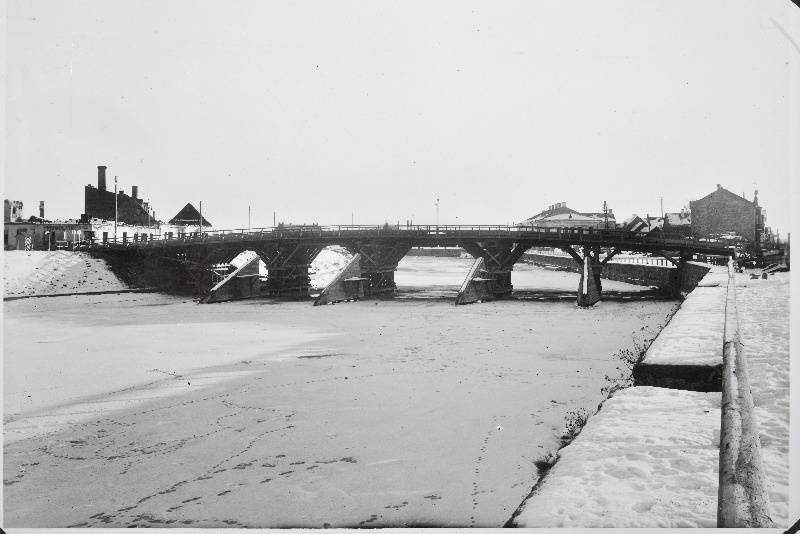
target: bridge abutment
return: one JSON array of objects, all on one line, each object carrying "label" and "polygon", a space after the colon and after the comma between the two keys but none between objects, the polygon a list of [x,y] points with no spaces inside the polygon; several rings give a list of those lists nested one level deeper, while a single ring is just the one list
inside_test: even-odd
[{"label": "bridge abutment", "polygon": [[479,275],[491,298],[498,298],[510,295],[513,290],[511,275],[514,264],[521,258],[523,254],[530,246],[522,243],[510,244],[499,242],[464,242],[459,245],[476,259],[483,259]]},{"label": "bridge abutment", "polygon": [[345,247],[354,254],[353,258],[326,287],[315,301],[315,305],[328,304],[349,300],[354,300],[392,293],[396,290],[396,284],[394,278],[399,262],[411,249],[411,245],[404,242],[398,242],[387,244],[375,242],[358,242]]}]

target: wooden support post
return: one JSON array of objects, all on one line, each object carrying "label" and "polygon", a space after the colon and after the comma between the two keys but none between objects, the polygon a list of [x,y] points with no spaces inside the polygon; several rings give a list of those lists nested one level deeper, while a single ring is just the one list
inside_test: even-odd
[{"label": "wooden support post", "polygon": [[357,243],[358,251],[360,258],[360,265],[361,277],[368,280],[366,291],[367,295],[395,292],[397,286],[393,278],[399,262],[410,250],[412,245],[402,242],[398,242],[387,244],[373,242],[371,243]]},{"label": "wooden support post", "polygon": [[264,261],[268,269],[266,288],[267,294],[305,293],[309,291],[311,285],[309,271],[312,262],[324,247],[320,245],[291,244],[268,247],[260,247],[257,251]]},{"label": "wooden support post", "polygon": [[584,261],[584,259],[578,254],[575,251],[571,246],[567,247],[562,247],[562,249],[566,252],[577,262],[579,266],[583,267]]},{"label": "wooden support post", "polygon": [[621,252],[621,248],[617,247],[607,256],[602,260],[601,265],[605,265],[616,255],[620,252]]},{"label": "wooden support post", "polygon": [[[683,289],[685,267],[687,260],[687,254],[685,251],[681,251],[680,255],[677,261],[672,260],[676,268],[670,272],[669,279],[669,293],[672,298],[682,298],[683,294],[682,287]],[[661,255],[666,255],[663,251]]]},{"label": "wooden support post", "polygon": [[663,251],[659,251],[660,255],[664,257],[666,259],[674,266],[679,266],[679,262],[675,260],[675,259],[666,252],[662,250]]},{"label": "wooden support post", "polygon": [[595,247],[594,255],[590,248],[587,246],[583,248],[584,256],[582,263],[581,275],[577,302],[580,307],[588,307],[597,303],[600,299],[599,274],[598,270],[600,267],[597,258],[598,249]]}]

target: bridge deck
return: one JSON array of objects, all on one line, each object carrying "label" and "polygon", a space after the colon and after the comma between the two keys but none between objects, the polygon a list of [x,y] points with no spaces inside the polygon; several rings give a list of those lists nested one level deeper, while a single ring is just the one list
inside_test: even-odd
[{"label": "bridge deck", "polygon": [[701,239],[668,234],[646,235],[621,230],[576,228],[543,228],[510,226],[422,225],[397,227],[373,226],[321,226],[314,225],[269,228],[246,230],[223,230],[189,234],[169,239],[164,237],[147,241],[117,240],[91,244],[89,249],[120,250],[139,249],[143,250],[205,247],[217,244],[247,244],[262,245],[290,243],[327,246],[332,245],[346,245],[361,242],[392,243],[401,242],[414,246],[459,246],[463,243],[492,242],[507,244],[520,243],[530,246],[563,247],[578,245],[606,247],[638,252],[681,251],[692,253],[733,256],[734,252],[727,241],[714,239]]}]

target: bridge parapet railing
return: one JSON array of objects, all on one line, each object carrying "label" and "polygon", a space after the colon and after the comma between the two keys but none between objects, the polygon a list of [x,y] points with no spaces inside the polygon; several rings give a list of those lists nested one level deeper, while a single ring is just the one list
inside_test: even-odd
[{"label": "bridge parapet railing", "polygon": [[487,240],[492,238],[511,239],[521,242],[529,241],[562,243],[566,240],[575,245],[600,245],[604,247],[613,247],[617,245],[646,245],[680,249],[690,246],[707,248],[709,251],[727,249],[727,242],[719,239],[701,239],[661,233],[655,234],[641,234],[624,230],[568,227],[541,227],[497,225],[310,225],[284,225],[279,227],[215,230],[178,234],[167,233],[155,238],[136,242],[129,239],[112,238],[96,246],[145,248],[181,244],[209,243],[259,239],[331,237],[352,238],[395,237],[435,237]]}]

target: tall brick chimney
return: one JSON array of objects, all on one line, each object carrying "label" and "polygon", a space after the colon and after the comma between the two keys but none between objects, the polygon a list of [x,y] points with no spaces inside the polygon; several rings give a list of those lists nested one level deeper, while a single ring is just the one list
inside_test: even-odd
[{"label": "tall brick chimney", "polygon": [[133,185],[132,188],[132,199],[134,199],[134,200],[138,198],[138,187],[137,185]]},{"label": "tall brick chimney", "polygon": [[39,209],[40,215],[38,216],[42,219],[44,219],[44,201],[40,201],[39,205]]},{"label": "tall brick chimney", "polygon": [[102,191],[106,191],[106,166],[98,166],[98,189]]}]

